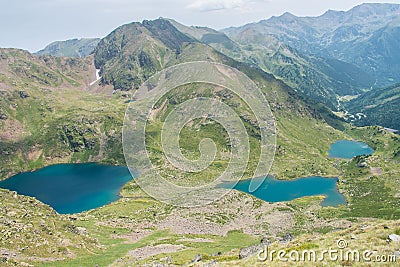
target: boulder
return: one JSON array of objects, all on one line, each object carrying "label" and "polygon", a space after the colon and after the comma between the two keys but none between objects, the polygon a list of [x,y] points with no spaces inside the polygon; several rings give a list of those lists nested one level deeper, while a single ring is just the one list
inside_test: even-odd
[{"label": "boulder", "polygon": [[395,242],[400,242],[400,235],[395,234],[391,234],[392,235],[389,235],[388,239],[390,240],[388,241]]},{"label": "boulder", "polygon": [[257,244],[259,245],[254,245],[246,248],[242,248],[239,253],[239,258],[242,259],[248,258],[255,255],[261,251],[264,250],[265,244]]},{"label": "boulder", "polygon": [[29,97],[29,94],[24,91],[19,91],[19,96],[24,99]]},{"label": "boulder", "polygon": [[290,242],[294,240],[294,236],[291,234],[289,233],[284,236],[284,237],[279,240],[279,242],[285,244]]},{"label": "boulder", "polygon": [[193,263],[200,262],[202,260],[202,256],[203,255],[199,254],[193,259],[192,259],[191,263]]},{"label": "boulder", "polygon": [[358,167],[363,168],[367,167],[369,165],[365,162],[360,162],[358,165]]},{"label": "boulder", "polygon": [[76,231],[77,234],[82,235],[88,235],[87,229],[82,227],[76,227],[75,231]]},{"label": "boulder", "polygon": [[211,267],[218,266],[218,261],[214,259],[214,260],[211,261],[203,265],[203,267]]},{"label": "boulder", "polygon": [[268,245],[273,243],[273,237],[267,237],[265,236],[261,238],[260,243]]},{"label": "boulder", "polygon": [[222,254],[222,252],[218,252],[210,255],[213,257],[221,256]]}]

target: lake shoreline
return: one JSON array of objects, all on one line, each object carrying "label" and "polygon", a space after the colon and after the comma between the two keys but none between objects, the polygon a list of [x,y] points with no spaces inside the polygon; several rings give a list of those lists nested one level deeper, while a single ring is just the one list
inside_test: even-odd
[{"label": "lake shoreline", "polygon": [[330,148],[328,152],[328,156],[327,158],[333,159],[350,160],[357,156],[372,155],[375,151],[375,150],[371,148],[368,144],[362,141],[343,139],[335,142],[336,143],[331,144]]},{"label": "lake shoreline", "polygon": [[[256,190],[250,192],[250,185],[253,179],[249,179],[236,182],[227,182],[219,185],[221,188],[234,189],[251,195],[265,202],[272,203],[289,202],[299,198],[317,196],[322,196],[323,200],[320,206],[331,206],[336,207],[340,205],[348,205],[348,202],[345,196],[340,192],[338,187],[339,177],[330,177],[316,176],[304,177],[291,180],[279,180],[270,175],[266,177],[260,177],[254,179],[262,180],[261,183]],[[329,201],[325,204],[323,203],[329,199]]]},{"label": "lake shoreline", "polygon": [[109,204],[122,198],[121,193],[122,188],[134,178],[131,173],[128,167],[119,165],[111,165],[102,163],[90,162],[92,163],[62,164],[56,164],[41,168],[36,171],[24,172],[20,173],[0,182],[1,188],[17,192],[17,194],[36,198],[37,200],[50,206],[60,214],[75,214],[98,208]]}]

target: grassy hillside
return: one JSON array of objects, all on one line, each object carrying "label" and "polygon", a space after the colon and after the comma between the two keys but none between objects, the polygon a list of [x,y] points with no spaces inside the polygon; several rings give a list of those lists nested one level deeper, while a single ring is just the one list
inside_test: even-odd
[{"label": "grassy hillside", "polygon": [[[371,265],[396,266],[398,259],[393,257],[398,248],[395,243],[387,243],[386,241],[389,235],[400,230],[400,224],[397,222],[390,222],[378,220],[356,224],[344,230],[334,231],[328,234],[320,233],[307,234],[288,242],[276,242],[268,247],[268,259],[259,260],[257,255],[242,260],[224,261],[220,262],[220,266],[264,266],[296,266],[314,266],[318,264],[325,266],[367,266]],[[343,256],[343,260],[331,260],[329,256],[325,253],[324,260],[318,260],[326,249],[338,250],[338,240],[344,240],[348,246],[343,250],[345,254],[350,252],[349,256]],[[287,252],[282,258],[289,259],[289,253],[293,250],[299,252],[299,260],[287,261],[280,261],[275,253],[271,262],[270,258],[271,252],[280,250]],[[363,260],[362,253],[371,248],[365,244],[374,244],[374,253],[370,255],[370,261]],[[316,256],[316,260],[301,260],[303,256],[302,252],[309,252],[314,251]],[[352,251],[357,251],[360,256],[358,261],[356,254],[352,255]],[[292,255],[294,259],[298,256],[294,253]],[[305,259],[308,259],[309,254],[305,254]],[[265,245],[259,244],[260,247],[265,248]]]},{"label": "grassy hillside", "polygon": [[0,189],[0,220],[1,218],[0,229],[1,234],[0,243],[0,266],[22,266],[28,262],[53,262],[89,253],[93,250],[101,251],[103,247],[97,240],[89,236],[86,230],[76,226],[74,220],[67,216],[61,216],[49,207],[33,198],[17,195],[16,193]]},{"label": "grassy hillside", "polygon": [[0,120],[1,136],[0,156],[1,160],[0,174],[1,180],[17,172],[30,170],[59,162],[74,162],[97,161],[124,164],[124,159],[121,150],[121,130],[125,105],[122,98],[90,93],[86,90],[95,72],[91,58],[81,59],[64,59],[49,57],[35,57],[23,51],[3,49],[1,53],[0,70],[0,86],[1,90],[0,109],[2,119]]},{"label": "grassy hillside", "polygon": [[182,43],[192,41],[189,37],[181,33],[166,20],[159,19],[154,21],[145,21],[142,23],[133,23],[124,25],[116,29],[106,37],[100,41],[94,52],[95,64],[96,68],[100,69],[101,81],[104,84],[111,84],[117,90],[122,90],[127,91],[132,89],[136,89],[146,80],[158,71],[164,68],[168,61],[178,56],[182,48]]},{"label": "grassy hillside", "polygon": [[[332,166],[331,162],[326,160],[326,154],[332,141],[341,137],[341,133],[327,125],[326,121],[338,128],[342,128],[344,123],[334,116],[325,108],[312,103],[304,102],[301,96],[283,83],[277,80],[271,75],[265,73],[259,69],[250,67],[245,64],[237,62],[221,54],[209,47],[197,42],[191,43],[186,43],[182,45],[180,54],[171,59],[168,65],[197,60],[209,60],[223,63],[236,68],[243,72],[256,82],[264,93],[278,122],[278,135],[287,136],[287,138],[278,139],[280,152],[277,155],[277,163],[287,167],[285,168],[277,165],[273,170],[273,174],[281,178],[293,178],[309,174],[318,174],[335,175],[339,173]],[[301,159],[308,149],[312,150],[315,156],[312,162],[306,162]],[[316,147],[313,137],[311,137],[320,134],[327,136]],[[127,69],[127,65],[119,65],[120,68]],[[292,164],[296,164],[296,168],[291,168]],[[315,169],[310,172],[313,164]],[[309,135],[302,134],[307,131]],[[116,58],[120,58],[117,54]],[[296,139],[295,143],[292,139]]]}]

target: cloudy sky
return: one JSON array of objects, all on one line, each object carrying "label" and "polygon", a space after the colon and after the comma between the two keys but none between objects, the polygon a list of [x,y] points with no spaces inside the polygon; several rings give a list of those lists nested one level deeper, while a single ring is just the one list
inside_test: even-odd
[{"label": "cloudy sky", "polygon": [[129,22],[162,17],[172,18],[186,25],[208,26],[217,29],[233,26],[237,26],[282,14],[287,11],[299,16],[313,16],[320,15],[329,9],[338,10],[347,10],[363,2],[383,2],[400,3],[400,0],[373,1],[363,0],[191,0],[59,0],[0,0],[1,5],[0,14],[0,47],[14,47],[26,49],[32,52],[39,50],[52,41],[84,37],[103,37],[118,26]]}]

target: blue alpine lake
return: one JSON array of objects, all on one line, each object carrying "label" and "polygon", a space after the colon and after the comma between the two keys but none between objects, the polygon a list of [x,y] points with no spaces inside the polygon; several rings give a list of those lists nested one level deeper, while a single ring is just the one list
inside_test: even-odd
[{"label": "blue alpine lake", "polygon": [[340,140],[331,145],[331,147],[329,151],[329,157],[332,158],[337,158],[350,159],[356,156],[366,155],[370,155],[374,153],[374,150],[366,144],[362,142],[347,140]]},{"label": "blue alpine lake", "polygon": [[[266,177],[259,188],[253,192],[249,192],[251,180],[246,180],[240,181],[232,188],[250,194],[262,200],[269,202],[279,202],[290,201],[302,197],[324,195],[325,198],[321,204],[323,206],[333,206],[335,207],[341,204],[347,204],[345,197],[337,191],[337,178],[327,178],[315,176],[292,180],[278,180],[272,177]],[[233,184],[229,183],[219,185],[224,188],[231,188]],[[264,178],[254,178],[257,179],[264,179]]]},{"label": "blue alpine lake", "polygon": [[31,196],[51,206],[60,214],[69,214],[78,213],[103,206],[119,199],[119,192],[125,183],[133,179],[127,167],[103,165],[92,163],[86,164],[63,164],[46,167],[33,172],[22,173],[0,182],[0,188],[8,189],[14,191],[22,195]]},{"label": "blue alpine lake", "polygon": [[[119,192],[123,185],[133,179],[127,167],[102,165],[93,163],[85,164],[66,164],[54,165],[32,172],[22,173],[0,182],[0,188],[9,189],[23,195],[31,196],[51,206],[60,214],[71,214],[78,213],[103,206],[119,199]],[[326,196],[321,205],[324,206],[337,206],[341,204],[347,204],[345,197],[339,193],[336,186],[338,178],[310,177],[293,180],[278,180],[271,177],[267,177],[256,191],[249,192],[250,180],[241,181],[234,186],[234,189],[251,194],[256,197],[268,202],[280,202],[293,200],[301,197],[322,195]],[[219,186],[226,188],[231,188],[233,184],[225,183]],[[257,180],[264,178],[253,178]]]}]

